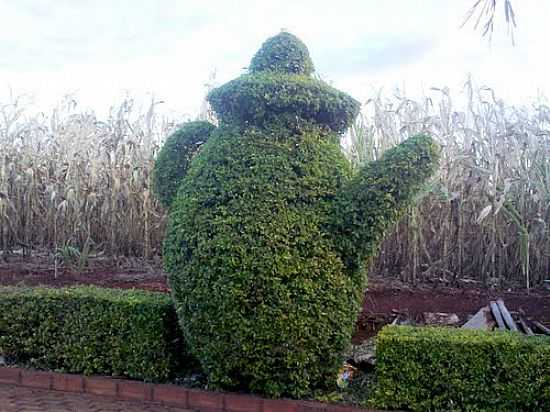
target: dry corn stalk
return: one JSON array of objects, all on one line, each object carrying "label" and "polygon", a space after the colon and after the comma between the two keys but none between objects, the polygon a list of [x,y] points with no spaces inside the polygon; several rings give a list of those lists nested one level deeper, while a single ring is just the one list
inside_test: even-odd
[{"label": "dry corn stalk", "polygon": [[[463,92],[466,103],[456,105],[448,88],[433,89],[430,97],[416,101],[398,93],[389,98],[379,93],[366,103],[363,112],[350,132],[344,150],[356,166],[379,157],[385,150],[421,130],[431,132],[443,146],[442,164],[439,174],[420,197],[419,202],[388,236],[374,265],[374,272],[413,281],[431,278],[444,278],[450,281],[468,277],[491,283],[506,280],[541,283],[550,272],[550,106],[538,101],[529,108],[510,107],[497,98],[491,89],[475,87],[468,81]],[[98,120],[93,113],[80,112],[74,101],[68,100],[49,116],[27,116],[23,102],[14,100],[0,108],[0,250],[7,252],[15,248],[45,248],[53,251],[61,245],[70,245],[78,249],[116,255],[147,257],[159,255],[166,215],[149,191],[149,177],[156,154],[164,138],[176,123],[157,114],[155,101],[143,114],[136,111],[130,99],[113,109],[105,121]]]}]

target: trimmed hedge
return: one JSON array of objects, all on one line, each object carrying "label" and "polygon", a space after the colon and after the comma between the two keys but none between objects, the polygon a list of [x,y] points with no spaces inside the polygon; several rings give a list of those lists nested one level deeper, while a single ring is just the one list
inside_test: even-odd
[{"label": "trimmed hedge", "polygon": [[364,286],[355,284],[336,253],[333,239],[324,231],[331,199],[350,175],[350,168],[339,147],[317,131],[273,140],[262,129],[248,128],[244,131],[221,125],[193,162],[171,207],[170,222],[164,249],[165,266],[186,341],[207,374],[211,385],[233,390],[247,390],[276,397],[281,395],[304,396],[314,388],[334,385],[336,373],[341,363],[340,353],[349,343]]},{"label": "trimmed hedge", "polygon": [[208,98],[220,121],[220,125],[193,159],[172,203],[164,248],[164,260],[178,315],[186,342],[208,376],[211,387],[250,391],[271,396],[308,396],[317,389],[334,388],[343,353],[349,345],[366,283],[365,261],[374,254],[385,230],[401,216],[436,166],[438,158],[437,145],[427,136],[418,136],[397,147],[353,177],[350,165],[340,149],[341,134],[359,111],[359,103],[349,96],[310,76],[307,48],[297,39],[284,32],[266,41],[253,60],[249,73],[210,92]]},{"label": "trimmed hedge", "polygon": [[153,381],[166,380],[179,367],[182,360],[183,348],[175,313],[170,297],[164,294],[133,290],[106,289],[88,286],[57,289],[0,287],[0,353],[15,357],[19,361],[37,367],[76,373],[113,375]]},{"label": "trimmed hedge", "polygon": [[449,411],[453,410],[476,411],[550,411],[550,337],[530,337],[508,332],[488,332],[446,328],[420,328],[400,326],[391,326],[383,329],[377,337],[377,387],[373,400],[377,407],[398,409],[405,408],[417,411]]}]

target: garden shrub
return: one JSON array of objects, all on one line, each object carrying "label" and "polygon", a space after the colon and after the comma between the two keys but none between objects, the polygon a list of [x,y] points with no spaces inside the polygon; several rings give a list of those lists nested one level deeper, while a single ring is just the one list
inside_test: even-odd
[{"label": "garden shrub", "polygon": [[339,146],[341,134],[351,123],[361,107],[355,99],[310,76],[313,69],[305,46],[291,34],[282,33],[267,41],[253,59],[248,73],[211,92],[208,98],[220,121],[220,125],[193,159],[171,205],[168,228],[164,246],[164,260],[177,311],[186,341],[208,375],[211,385],[231,389],[243,389],[272,396],[302,396],[316,389],[334,385],[342,353],[349,344],[366,283],[365,263],[374,253],[384,231],[399,218],[423,182],[434,170],[438,155],[437,147],[428,136],[418,136],[390,151],[380,160],[354,176]]},{"label": "garden shrub", "polygon": [[184,355],[181,336],[171,298],[164,294],[133,290],[107,289],[88,286],[57,289],[0,287],[0,353],[14,357],[20,362],[41,368],[56,369],[74,373],[114,375],[153,381],[164,381],[179,367]]},{"label": "garden shrub", "polygon": [[373,401],[376,407],[398,409],[406,408],[418,411],[449,411],[454,410],[477,411],[550,411],[550,337],[531,337],[509,332],[490,332],[445,328],[420,328],[400,326],[385,327],[377,336],[377,358],[376,373],[378,382]]}]

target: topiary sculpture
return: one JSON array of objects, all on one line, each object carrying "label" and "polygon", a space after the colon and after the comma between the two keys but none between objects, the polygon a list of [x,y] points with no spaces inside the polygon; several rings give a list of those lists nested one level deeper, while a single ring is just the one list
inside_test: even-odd
[{"label": "topiary sculpture", "polygon": [[[365,264],[375,253],[385,231],[397,221],[437,164],[438,148],[429,136],[418,135],[389,151],[378,161],[370,164],[354,175],[339,146],[341,134],[349,127],[359,110],[359,102],[312,76],[313,68],[306,46],[293,35],[284,32],[267,40],[253,59],[248,73],[212,91],[207,98],[221,121],[186,169],[176,174],[182,181],[161,183],[180,187],[170,206],[170,218],[164,249],[165,265],[182,329],[192,352],[199,359],[212,385],[230,389],[244,389],[273,396],[301,396],[316,388],[334,384],[342,353],[349,344],[366,283]],[[188,154],[180,153],[182,161],[187,162]],[[161,154],[158,161],[160,169],[165,158]]]}]

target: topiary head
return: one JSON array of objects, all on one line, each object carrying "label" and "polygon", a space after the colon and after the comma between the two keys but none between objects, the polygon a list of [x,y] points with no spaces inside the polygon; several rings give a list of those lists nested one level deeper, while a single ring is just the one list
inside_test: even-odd
[{"label": "topiary head", "polygon": [[302,41],[295,36],[283,30],[281,33],[266,40],[252,59],[249,69],[250,73],[269,72],[292,74],[311,75],[314,71],[314,66],[306,46]]}]

